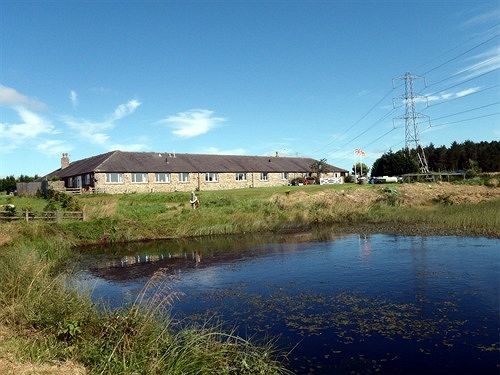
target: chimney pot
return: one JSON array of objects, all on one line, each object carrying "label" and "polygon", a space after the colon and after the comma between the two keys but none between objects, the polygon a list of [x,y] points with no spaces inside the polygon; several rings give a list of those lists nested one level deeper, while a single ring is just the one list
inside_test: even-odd
[{"label": "chimney pot", "polygon": [[61,159],[61,169],[67,168],[69,166],[70,162],[69,158],[68,153],[63,153]]}]

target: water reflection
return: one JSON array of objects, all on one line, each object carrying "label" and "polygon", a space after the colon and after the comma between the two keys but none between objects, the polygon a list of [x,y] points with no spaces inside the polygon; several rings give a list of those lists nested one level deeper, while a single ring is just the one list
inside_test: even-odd
[{"label": "water reflection", "polygon": [[318,240],[331,241],[347,236],[324,230],[319,230],[314,232],[300,233],[293,233],[282,235],[271,234],[240,236],[218,236],[188,239],[179,239],[164,241],[137,242],[133,243],[107,245],[104,252],[102,245],[85,247],[82,251],[82,255],[80,268],[85,269],[95,276],[111,281],[128,280],[148,278],[161,269],[167,274],[176,274],[183,270],[208,267],[218,263],[230,263],[247,260],[251,257],[266,256],[270,254],[295,252],[300,248],[299,244]]},{"label": "water reflection", "polygon": [[290,368],[299,373],[333,373],[370,372],[408,373],[415,372],[464,373],[497,373],[499,361],[499,266],[500,262],[499,241],[494,239],[454,237],[432,237],[371,234],[338,234],[327,230],[322,232],[267,236],[203,238],[190,240],[127,244],[104,248],[84,249],[76,280],[82,285],[92,285],[95,301],[106,300],[111,306],[118,307],[132,300],[150,277],[158,271],[163,272],[171,288],[184,294],[172,307],[172,316],[186,322],[203,324],[208,319],[220,319],[229,330],[237,325],[237,334],[255,337],[278,337],[276,344],[285,350],[294,349],[290,357]]}]

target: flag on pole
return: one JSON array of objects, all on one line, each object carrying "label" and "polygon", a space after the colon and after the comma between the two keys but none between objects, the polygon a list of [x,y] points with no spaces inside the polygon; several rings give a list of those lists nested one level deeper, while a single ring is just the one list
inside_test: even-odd
[{"label": "flag on pole", "polygon": [[365,151],[359,148],[357,148],[354,150],[356,155],[360,156],[364,156],[367,154],[364,152]]}]

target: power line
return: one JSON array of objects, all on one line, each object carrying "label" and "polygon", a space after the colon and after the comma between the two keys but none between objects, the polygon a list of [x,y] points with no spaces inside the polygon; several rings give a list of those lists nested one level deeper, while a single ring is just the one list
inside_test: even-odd
[{"label": "power line", "polygon": [[[395,130],[400,128],[402,127],[394,127],[388,131],[380,136],[376,138],[376,139],[369,143],[364,146],[363,148],[365,148],[369,146],[386,136]],[[402,143],[401,141],[400,143]]]},{"label": "power line", "polygon": [[489,71],[473,77],[463,81],[457,83],[447,87],[446,88],[439,91],[434,92],[428,95],[429,96],[438,94],[455,87],[460,85],[471,81],[475,79],[479,78],[496,71],[500,68],[496,68]]},{"label": "power line", "polygon": [[[439,124],[435,125],[431,125],[422,132],[425,132],[431,128],[443,126],[451,124],[464,122],[482,118],[489,117],[500,114],[500,112],[496,112],[498,113],[494,113],[475,117],[456,121]],[[478,107],[463,111],[451,114],[434,119],[437,120],[473,111],[481,109],[495,105],[500,104],[500,102],[496,102],[490,104]],[[402,128],[400,127],[394,127],[388,131],[364,146],[364,148],[369,146],[396,130]],[[394,147],[406,142],[403,140],[389,147],[389,149],[393,149]],[[418,124],[423,124],[422,122]]]},{"label": "power line", "polygon": [[[455,113],[433,119],[434,121],[457,115],[492,106],[500,103],[500,102],[496,102],[490,104],[478,107]],[[497,84],[475,92],[459,97],[455,98],[433,105],[432,105],[427,108],[442,104],[450,101],[479,93],[500,86]],[[449,89],[454,87],[485,75],[491,73],[493,70],[474,77],[448,87],[440,91],[436,92],[430,95],[434,95],[445,91]],[[389,114],[394,111],[391,111],[363,132],[361,133],[346,144],[341,147],[343,147],[363,135],[374,126],[378,123],[387,118]],[[364,146],[365,147],[369,146],[389,134],[400,127],[395,127],[377,138],[371,142]],[[443,126],[441,125],[433,125],[429,127]],[[421,122],[417,124],[423,124],[426,122]],[[480,115],[478,118],[482,118]]]},{"label": "power line", "polygon": [[395,110],[394,107],[392,110],[387,113],[382,117],[373,123],[367,128],[362,132],[357,135],[346,143],[341,146],[341,148],[346,146],[366,133],[379,123],[381,122],[390,116]]},{"label": "power line", "polygon": [[499,36],[500,34],[497,34],[492,37],[476,45],[462,53],[454,57],[435,67],[430,69],[420,75],[425,75],[453,61],[479,47],[489,42]]},{"label": "power line", "polygon": [[449,99],[445,100],[441,102],[429,105],[426,109],[430,108],[453,101],[459,99],[460,99],[486,91],[500,86],[500,84],[498,84],[496,85],[490,86],[486,88],[480,90],[464,95]]},{"label": "power line", "polygon": [[[414,70],[416,70],[428,65],[442,56],[447,54],[461,47],[465,44],[482,36],[483,36],[483,34],[479,34],[472,37],[466,40],[462,43],[439,54],[433,58],[422,64],[421,64],[414,68]],[[485,31],[484,34],[485,34],[494,29],[500,25],[500,23],[497,23]]]},{"label": "power line", "polygon": [[313,154],[330,145],[337,139],[342,137],[346,134],[354,127],[360,123],[363,120],[380,104],[389,96],[391,95],[391,93],[398,87],[394,87],[389,91],[379,100],[365,113],[364,112],[363,116],[356,121],[347,128],[341,135],[332,137],[332,139],[325,144],[320,148],[316,149],[311,152],[311,154]]},{"label": "power line", "polygon": [[[426,86],[426,89],[433,86],[437,85],[452,78],[459,76],[469,71],[474,70],[474,67],[469,67],[469,68],[451,75],[441,80],[430,84]],[[488,59],[481,62],[481,64],[483,64],[498,59],[497,55]]]},{"label": "power line", "polygon": [[[341,135],[333,137],[322,147],[312,151],[311,153],[315,153],[332,144],[337,139],[341,138],[362,121],[397,88],[403,86],[401,85],[391,89],[365,113],[361,117],[342,132]],[[423,73],[424,75],[436,70],[449,63],[454,61],[472,51],[486,44],[499,36],[500,34],[495,34],[495,35],[475,45],[463,52],[430,69]],[[339,148],[340,149],[346,146],[366,133],[370,130],[377,124],[389,116],[395,109],[392,110],[349,141]],[[434,95],[481,77],[500,68],[497,68],[452,85],[442,90],[441,90],[429,95]],[[426,87],[433,86],[460,75],[472,69],[466,69],[465,71],[454,74],[446,78],[432,84]],[[424,64],[419,66],[424,66],[435,60],[439,57],[456,49],[461,46],[456,46]],[[477,36],[469,39],[464,43],[466,43],[477,38]],[[497,24],[486,31],[492,30],[500,24]],[[369,144],[371,144],[386,135],[384,135]],[[487,90],[486,88],[475,93]],[[463,97],[474,94],[473,92],[472,94],[464,95]],[[392,128],[387,134],[396,128]],[[442,104],[444,102],[436,104]]]},{"label": "power line", "polygon": [[432,125],[427,129],[443,126],[458,123],[470,121],[483,118],[499,115],[500,115],[500,112],[496,112],[496,113],[489,114],[475,117],[456,121],[439,124],[435,125]]},{"label": "power line", "polygon": [[500,102],[497,102],[493,103],[481,106],[458,112],[435,118],[433,118],[433,121],[455,116],[461,114],[470,112],[485,108],[496,105],[500,104]]}]

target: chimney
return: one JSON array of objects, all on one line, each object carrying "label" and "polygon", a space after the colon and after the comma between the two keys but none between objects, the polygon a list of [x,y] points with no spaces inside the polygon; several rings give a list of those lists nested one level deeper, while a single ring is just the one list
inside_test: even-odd
[{"label": "chimney", "polygon": [[70,162],[69,158],[68,153],[63,153],[61,159],[61,169],[63,169],[69,166]]}]

